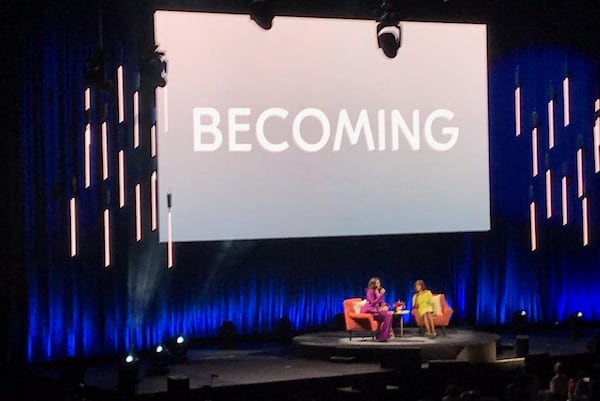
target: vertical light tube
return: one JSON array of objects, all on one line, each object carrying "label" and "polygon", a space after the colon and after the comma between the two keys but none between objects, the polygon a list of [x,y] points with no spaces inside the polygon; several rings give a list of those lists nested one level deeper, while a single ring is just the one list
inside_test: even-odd
[{"label": "vertical light tube", "polygon": [[69,206],[70,214],[69,212],[70,222],[70,253],[71,257],[77,256],[77,228],[76,201],[75,197],[71,197],[69,201]]},{"label": "vertical light tube", "polygon": [[157,226],[157,206],[156,202],[157,196],[157,174],[154,170],[151,176],[151,230],[156,232]]},{"label": "vertical light tube", "polygon": [[518,137],[521,133],[521,89],[518,85],[515,89],[514,99],[515,103],[515,133]]},{"label": "vertical light tube", "polygon": [[600,118],[597,118],[593,129],[594,136],[593,140],[594,144],[594,169],[595,173],[599,173],[600,171]]},{"label": "vertical light tube", "polygon": [[153,124],[151,127],[151,132],[150,130],[151,136],[151,157],[156,157],[156,124]]},{"label": "vertical light tube", "polygon": [[548,128],[549,126],[548,137],[549,149],[551,149],[555,146],[554,123],[554,99],[551,99],[548,103]]},{"label": "vertical light tube", "polygon": [[532,201],[530,204],[530,231],[531,247],[531,251],[535,251],[537,248],[537,241],[536,220],[535,216],[536,212],[536,207],[535,202]]},{"label": "vertical light tube", "polygon": [[570,85],[569,78],[567,75],[563,80],[563,107],[564,123],[564,127],[567,127],[570,123]]},{"label": "vertical light tube", "polygon": [[169,269],[173,267],[173,254],[172,231],[172,213],[170,209],[169,209],[167,217],[167,265]]},{"label": "vertical light tube", "polygon": [[140,241],[142,239],[141,218],[141,187],[139,183],[135,184],[135,223],[136,241]]},{"label": "vertical light tube", "polygon": [[537,127],[534,127],[532,131],[532,174],[535,178],[538,174],[538,131]]},{"label": "vertical light tube", "polygon": [[91,127],[90,123],[87,123],[85,128],[84,141],[84,176],[85,188],[89,188],[91,185],[91,169],[90,165],[91,161],[90,162],[91,134]]},{"label": "vertical light tube", "polygon": [[125,182],[124,151],[120,149],[118,156],[118,173],[119,195],[119,204],[120,208],[125,207]]},{"label": "vertical light tube", "polygon": [[86,112],[90,111],[91,107],[91,89],[88,87],[86,87],[84,93],[84,111]]},{"label": "vertical light tube", "polygon": [[561,189],[562,211],[562,226],[566,226],[568,222],[568,214],[567,193],[567,177],[563,176],[561,180]]},{"label": "vertical light tube", "polygon": [[589,243],[589,226],[588,205],[588,201],[587,197],[583,197],[582,202],[582,230],[583,240],[582,242],[583,246],[587,246]]},{"label": "vertical light tube", "polygon": [[107,180],[109,175],[108,168],[108,143],[107,134],[108,136],[107,127],[107,123],[105,120],[102,124],[101,129],[102,154],[102,162],[103,180]]},{"label": "vertical light tube", "polygon": [[577,169],[578,191],[578,197],[582,197],[584,193],[583,169],[583,148],[582,150],[581,148],[577,150]]},{"label": "vertical light tube", "polygon": [[123,122],[125,118],[124,101],[124,89],[123,70],[123,66],[119,65],[117,68],[117,78],[118,100],[118,120],[119,124]]},{"label": "vertical light tube", "polygon": [[593,140],[594,146],[594,157],[595,173],[600,173],[600,99],[596,99],[595,104],[595,113],[596,115],[593,132],[594,136]]},{"label": "vertical light tube", "polygon": [[107,207],[104,211],[104,266],[108,268],[111,264],[110,239],[110,215],[109,210]]},{"label": "vertical light tube", "polygon": [[546,188],[546,216],[548,219],[552,217],[552,174],[550,169],[547,169],[546,172],[545,176]]},{"label": "vertical light tube", "polygon": [[140,145],[140,140],[139,121],[140,117],[139,108],[139,92],[135,91],[133,95],[133,147],[137,149]]}]

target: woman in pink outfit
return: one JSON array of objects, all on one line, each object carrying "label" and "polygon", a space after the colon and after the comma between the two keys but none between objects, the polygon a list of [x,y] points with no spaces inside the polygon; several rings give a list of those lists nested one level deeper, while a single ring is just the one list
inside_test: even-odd
[{"label": "woman in pink outfit", "polygon": [[361,311],[363,313],[371,313],[375,320],[379,322],[379,330],[376,336],[376,341],[386,341],[390,338],[391,334],[392,319],[393,317],[392,313],[388,311],[387,305],[383,301],[383,296],[385,293],[385,289],[381,287],[381,283],[378,277],[374,277],[369,280],[366,291],[366,304],[362,306]]}]

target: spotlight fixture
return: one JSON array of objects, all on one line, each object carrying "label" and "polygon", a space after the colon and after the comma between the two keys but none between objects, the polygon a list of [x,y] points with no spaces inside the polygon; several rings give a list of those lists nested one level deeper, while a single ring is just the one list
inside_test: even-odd
[{"label": "spotlight fixture", "polygon": [[188,346],[185,338],[182,334],[175,337],[170,346],[170,352],[171,360],[175,362],[185,362],[187,359]]},{"label": "spotlight fixture", "polygon": [[160,344],[155,347],[154,352],[152,356],[151,365],[147,370],[146,375],[151,376],[158,376],[163,375],[169,373],[168,362],[169,362],[170,354],[169,350],[165,345]]},{"label": "spotlight fixture", "polygon": [[120,393],[128,396],[132,396],[136,393],[139,380],[139,360],[134,354],[129,353],[122,361],[119,367],[118,378],[118,388]]},{"label": "spotlight fixture", "polygon": [[272,0],[251,0],[249,6],[249,12],[250,18],[254,21],[262,28],[266,30],[271,29],[274,16],[273,9]]},{"label": "spotlight fixture", "polygon": [[522,309],[515,312],[512,317],[512,323],[515,334],[519,335],[522,334],[526,334],[528,330],[527,317],[527,312]]},{"label": "spotlight fixture", "polygon": [[401,28],[399,24],[399,19],[397,13],[394,8],[394,4],[392,0],[383,0],[381,4],[376,22],[378,22],[377,29],[378,46],[388,58],[394,58],[397,54],[398,50],[401,46]]},{"label": "spotlight fixture", "polygon": [[147,85],[154,88],[159,87],[165,87],[167,83],[166,75],[167,69],[167,63],[164,57],[165,53],[158,50],[158,45],[154,45],[154,49],[144,57],[140,65],[140,77],[142,85]]},{"label": "spotlight fixture", "polygon": [[578,311],[570,315],[567,320],[568,328],[571,336],[576,337],[580,337],[583,333],[584,316],[582,312]]}]

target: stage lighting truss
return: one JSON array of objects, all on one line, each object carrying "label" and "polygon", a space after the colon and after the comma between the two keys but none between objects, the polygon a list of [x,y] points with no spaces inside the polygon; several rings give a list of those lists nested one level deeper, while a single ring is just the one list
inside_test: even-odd
[{"label": "stage lighting truss", "polygon": [[249,6],[249,14],[251,19],[256,22],[257,25],[266,30],[271,29],[274,16],[272,1],[270,0],[251,0]]},{"label": "stage lighting truss", "polygon": [[398,14],[393,0],[383,0],[380,6],[376,20],[377,24],[377,38],[379,47],[388,58],[394,58],[401,46],[401,28]]}]

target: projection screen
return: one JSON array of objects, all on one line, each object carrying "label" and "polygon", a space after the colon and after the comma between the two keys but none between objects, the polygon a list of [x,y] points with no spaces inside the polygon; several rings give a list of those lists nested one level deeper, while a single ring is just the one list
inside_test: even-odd
[{"label": "projection screen", "polygon": [[477,231],[490,229],[488,138],[487,42],[486,25],[476,24],[401,22],[402,42],[396,58],[388,59],[378,47],[375,21],[294,17],[276,17],[272,29],[265,32],[246,15],[192,12],[158,11],[154,15],[156,43],[165,54],[168,84],[156,91],[160,241],[167,240],[168,193],[171,203],[173,241],[196,241]]}]

